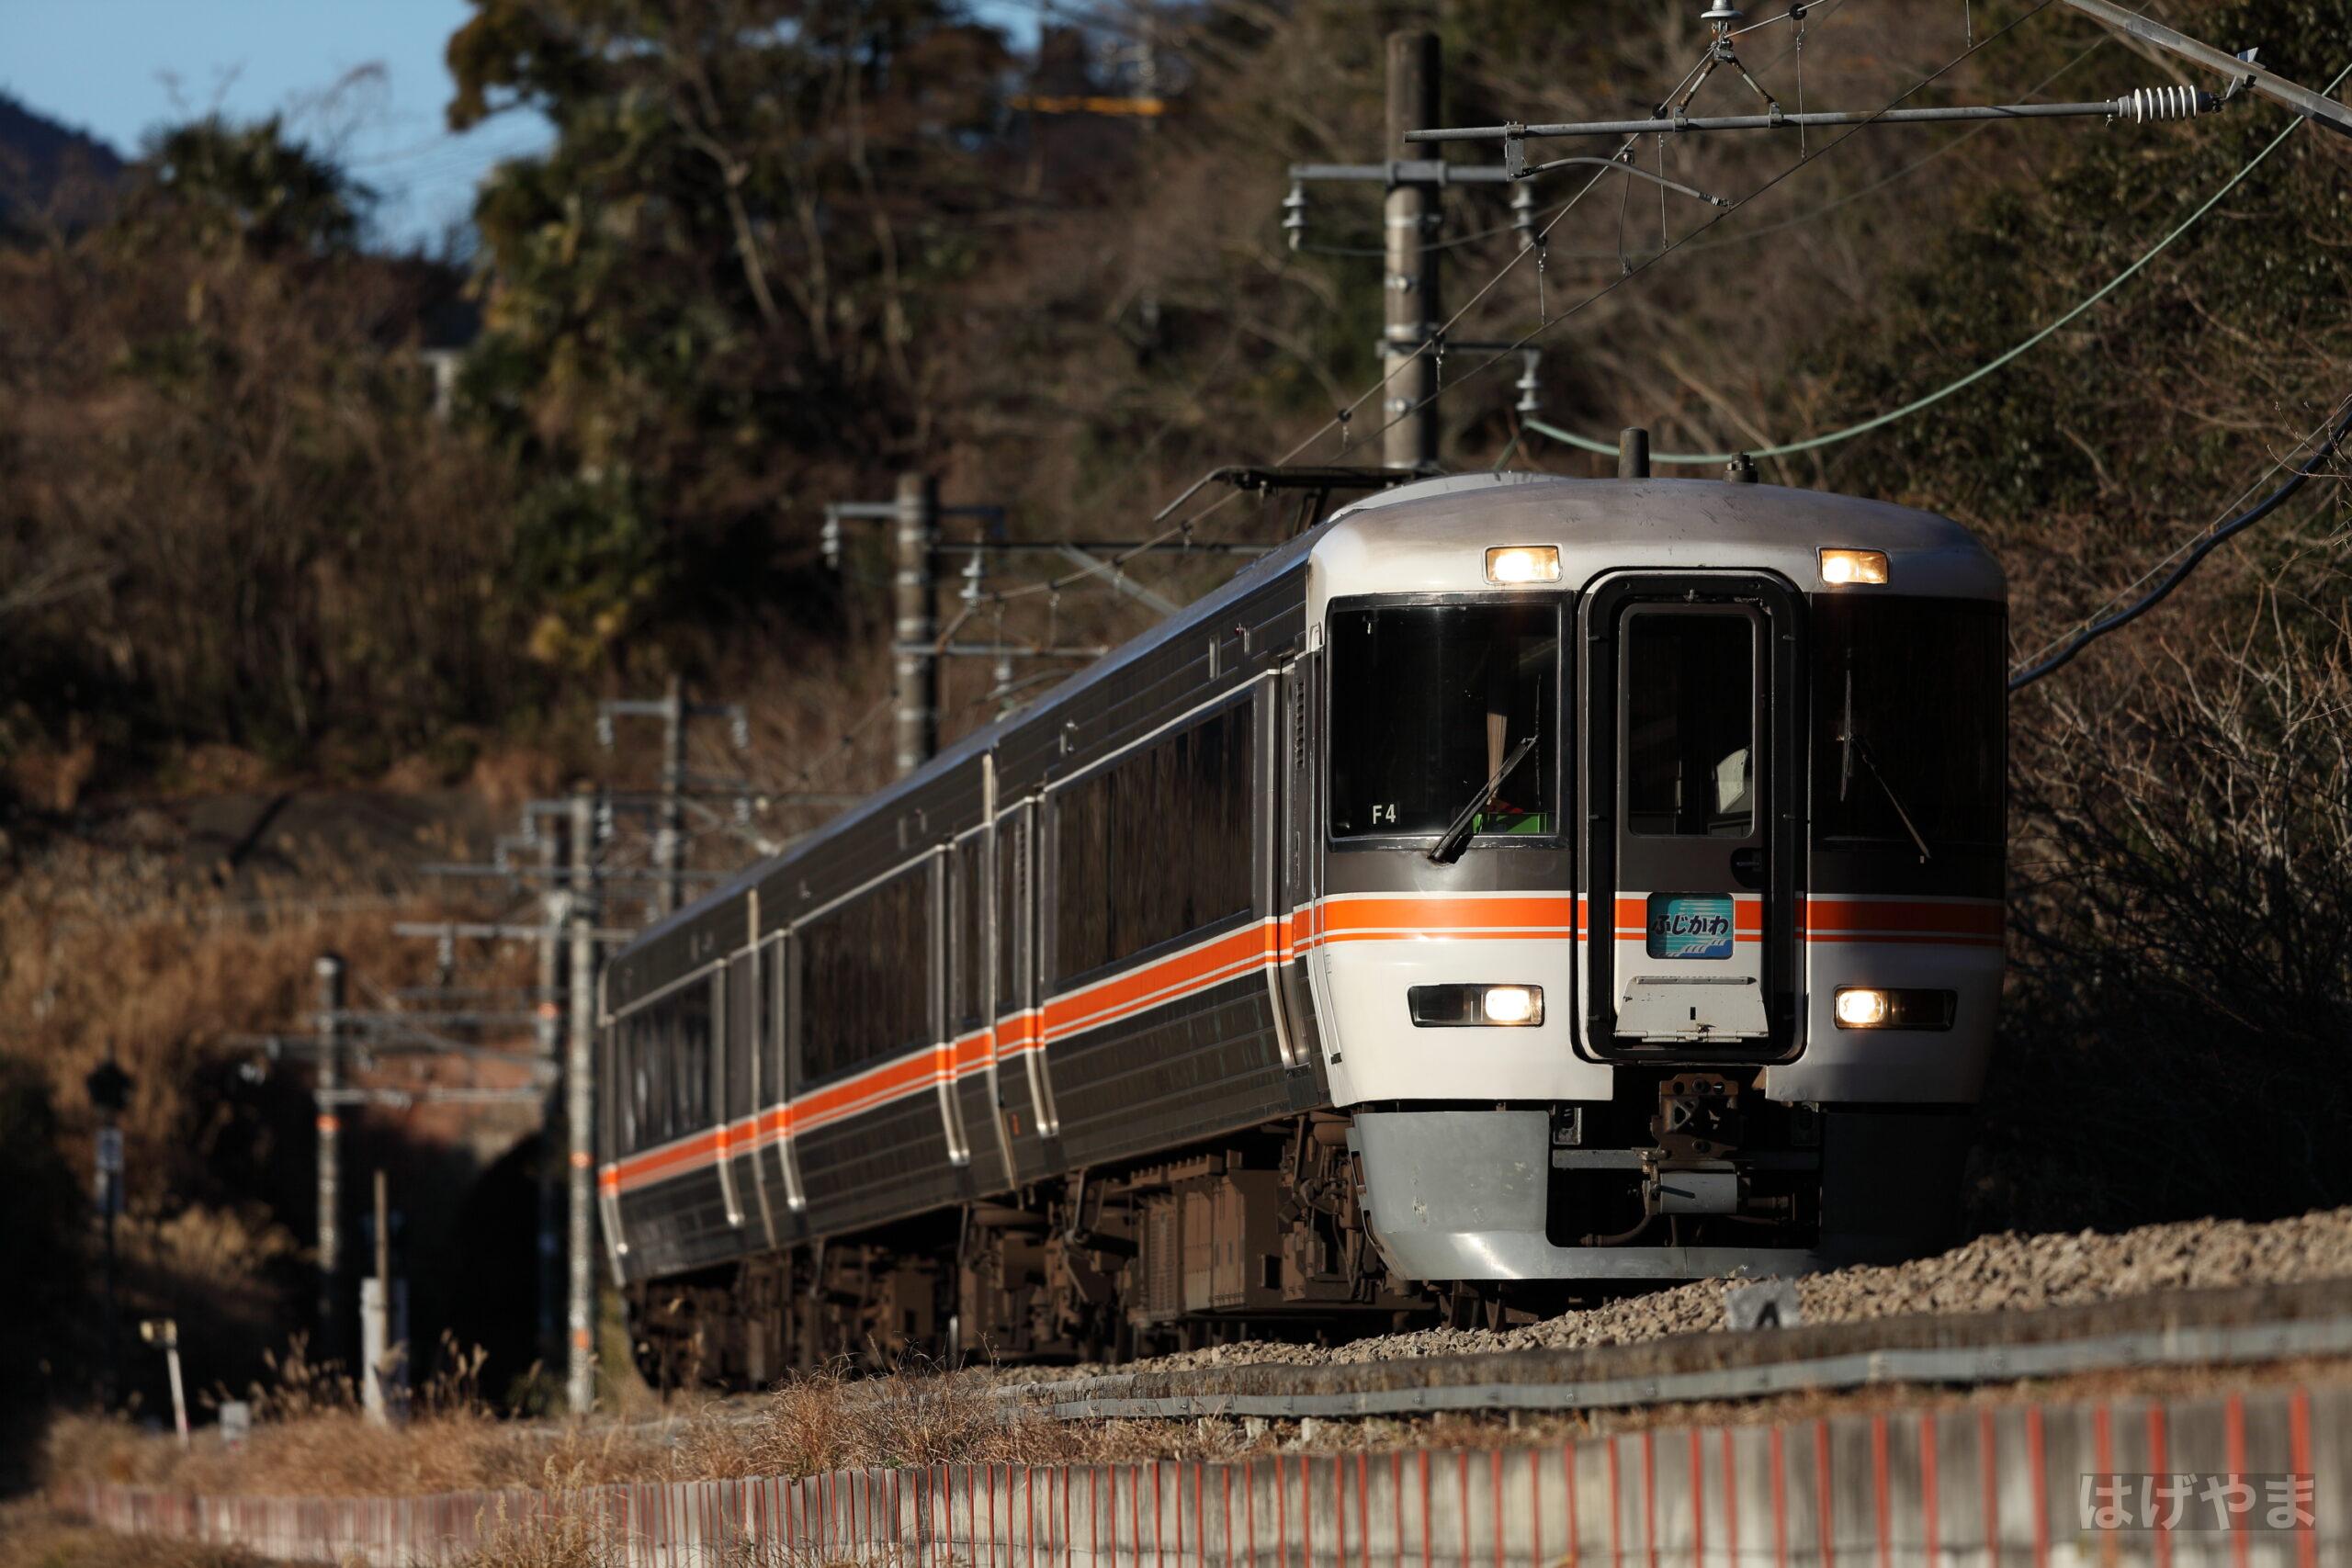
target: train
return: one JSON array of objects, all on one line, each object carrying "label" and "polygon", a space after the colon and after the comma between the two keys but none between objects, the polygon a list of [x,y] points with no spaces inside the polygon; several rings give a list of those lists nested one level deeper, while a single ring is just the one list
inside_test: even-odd
[{"label": "train", "polygon": [[1709,1277],[1780,1277],[1930,1248],[1952,1224],[2004,976],[2006,580],[1990,552],[1952,520],[1875,500],[1717,479],[1582,479],[1498,471],[1408,482],[1339,508],[1210,593],[615,952],[599,981],[596,1190],[605,1248],[643,1371],[659,1383],[753,1386],[839,1359],[1097,1360],[1259,1337],[1329,1338],[1433,1322],[1499,1325],[1613,1293]]}]

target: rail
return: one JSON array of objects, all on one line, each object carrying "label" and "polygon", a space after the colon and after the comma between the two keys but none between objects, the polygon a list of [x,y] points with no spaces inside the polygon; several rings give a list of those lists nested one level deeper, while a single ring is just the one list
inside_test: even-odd
[{"label": "rail", "polygon": [[2160,1367],[2222,1366],[2352,1354],[2352,1287],[2336,1280],[2177,1292],[2025,1312],[1905,1315],[1868,1321],[1675,1336],[1650,1341],[1577,1349],[1521,1348],[1473,1354],[1301,1365],[1270,1360],[1173,1371],[1143,1371],[1006,1385],[999,1396],[1063,1419],[1232,1416],[1346,1418],[1459,1411],[1615,1408],[1825,1393],[1903,1384],[1974,1384]]}]

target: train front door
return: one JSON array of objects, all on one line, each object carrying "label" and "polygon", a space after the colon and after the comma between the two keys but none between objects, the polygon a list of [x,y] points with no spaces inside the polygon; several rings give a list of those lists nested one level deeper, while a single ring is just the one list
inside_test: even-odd
[{"label": "train front door", "polygon": [[1584,596],[1587,830],[1585,1048],[1594,1055],[1677,1061],[1780,1061],[1799,1049],[1798,835],[1801,799],[1797,672],[1802,609],[1795,592],[1773,580],[1740,574],[1615,574]]}]

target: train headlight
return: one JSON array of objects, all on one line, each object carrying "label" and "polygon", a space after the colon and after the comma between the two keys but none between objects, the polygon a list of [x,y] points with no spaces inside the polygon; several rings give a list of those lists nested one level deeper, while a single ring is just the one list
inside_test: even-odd
[{"label": "train headlight", "polygon": [[1838,990],[1835,996],[1836,1021],[1841,1028],[1868,1028],[1879,1026],[1886,1021],[1889,1010],[1887,993],[1879,989],[1861,987],[1849,987]]},{"label": "train headlight", "polygon": [[1883,988],[1853,987],[1838,988],[1834,995],[1833,1015],[1839,1029],[1883,1029],[1921,1031],[1943,1031],[1951,1028],[1956,1013],[1957,995],[1952,990],[1927,988]]},{"label": "train headlight", "polygon": [[1544,994],[1541,987],[1519,985],[1419,985],[1408,989],[1408,1011],[1417,1027],[1539,1026],[1544,1021]]},{"label": "train headlight", "polygon": [[1498,1025],[1518,1025],[1534,1021],[1540,1007],[1540,992],[1532,987],[1519,986],[1497,986],[1485,988],[1482,1002],[1483,1012],[1487,1022]]},{"label": "train headlight", "polygon": [[1487,550],[1485,557],[1487,581],[1498,585],[1519,585],[1560,581],[1561,565],[1558,547],[1552,546],[1494,547]]},{"label": "train headlight", "polygon": [[1889,581],[1888,557],[1882,551],[1846,548],[1824,548],[1819,551],[1819,569],[1823,582],[1831,585],[1869,584],[1883,585]]}]

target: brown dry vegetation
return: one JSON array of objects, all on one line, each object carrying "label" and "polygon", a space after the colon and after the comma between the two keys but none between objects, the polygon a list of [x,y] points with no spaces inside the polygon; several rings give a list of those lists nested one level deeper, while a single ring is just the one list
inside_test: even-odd
[{"label": "brown dry vegetation", "polygon": [[[64,845],[0,885],[0,1099],[44,1130],[10,1138],[6,1156],[10,1247],[28,1282],[0,1314],[6,1401],[85,1398],[102,1364],[95,1304],[100,1267],[96,1232],[84,1221],[95,1123],[83,1078],[110,1054],[135,1079],[125,1116],[126,1210],[117,1228],[125,1325],[151,1314],[177,1318],[195,1393],[220,1381],[236,1387],[261,1371],[257,1353],[287,1334],[289,1303],[301,1287],[312,1167],[308,1073],[267,1062],[253,1037],[307,1029],[315,954],[340,950],[368,983],[387,987],[424,977],[431,952],[392,938],[388,919],[409,910],[356,879],[309,878],[296,886],[251,885],[235,897],[184,878],[166,857]],[[141,1352],[127,1369],[148,1408],[162,1397],[160,1359]]]},{"label": "brown dry vegetation", "polygon": [[[1097,1462],[1151,1458],[1215,1461],[1282,1449],[1500,1443],[1524,1434],[1568,1435],[1660,1425],[1778,1420],[1835,1408],[1884,1408],[1922,1393],[1883,1388],[1703,1404],[1574,1412],[1553,1416],[1472,1416],[1343,1421],[1055,1421],[1033,1404],[1002,1403],[1021,1384],[1104,1369],[978,1368],[951,1377],[917,1363],[879,1377],[832,1371],[793,1379],[763,1394],[580,1424],[526,1425],[494,1419],[464,1376],[428,1383],[406,1427],[372,1427],[354,1408],[348,1386],[295,1359],[253,1395],[258,1423],[244,1447],[228,1450],[209,1432],[190,1450],[119,1420],[76,1418],[59,1423],[50,1440],[46,1470],[51,1479],[96,1480],[198,1494],[366,1495],[512,1488],[563,1490],[608,1482],[805,1475],[860,1467]],[[1984,1237],[1934,1259],[1832,1271],[1799,1282],[1808,1324],[1856,1323],[1895,1316],[2029,1312],[2191,1290],[2337,1281],[2352,1271],[2352,1209],[2264,1224],[2197,1221],[2124,1233]],[[1317,1348],[1257,1341],[1154,1359],[1149,1372],[1254,1362],[1311,1364],[1627,1344],[1721,1329],[1725,1304],[1720,1282],[1705,1282],[1618,1301],[1504,1331],[1440,1328]],[[2154,1368],[2092,1375],[2022,1390],[1996,1384],[1942,1397],[1973,1399],[2177,1393],[2284,1378],[2337,1381],[2352,1372],[2341,1357],[2265,1369]]]},{"label": "brown dry vegetation", "polygon": [[346,1404],[265,1414],[241,1449],[226,1450],[209,1435],[189,1450],[119,1419],[79,1416],[59,1420],[49,1437],[45,1472],[54,1478],[92,1479],[197,1494],[379,1495],[503,1488],[560,1489],[613,1482],[808,1474],[856,1466],[1102,1461],[1154,1456],[1210,1460],[1243,1453],[1259,1440],[1236,1422],[1071,1423],[1001,1408],[983,1382],[914,1370],[882,1378],[806,1377],[752,1400],[677,1405],[652,1419],[527,1425],[499,1419],[479,1404],[429,1410],[403,1427],[376,1427]]},{"label": "brown dry vegetation", "polygon": [[[51,1476],[156,1488],[189,1495],[381,1496],[523,1488],[563,1498],[597,1484],[813,1474],[847,1469],[1002,1464],[1036,1466],[1170,1461],[1213,1463],[1286,1452],[1498,1447],[1657,1428],[1782,1423],[1835,1414],[2089,1399],[2134,1400],[2202,1397],[2221,1391],[2341,1382],[2352,1376],[2352,1363],[2337,1357],[2224,1369],[2152,1368],[1955,1390],[1883,1386],[1745,1400],[1558,1412],[1464,1413],[1351,1420],[1062,1421],[998,1407],[984,1388],[916,1373],[842,1384],[823,1377],[751,1399],[677,1410],[662,1422],[560,1428],[519,1427],[480,1414],[438,1416],[395,1429],[369,1427],[351,1415],[316,1416],[260,1429],[243,1450],[231,1452],[204,1440],[186,1453],[171,1438],[84,1416],[59,1423],[50,1444]],[[578,1550],[589,1543],[575,1523],[546,1530],[517,1519],[501,1550]]]},{"label": "brown dry vegetation", "polygon": [[231,1549],[152,1538],[121,1536],[85,1523],[39,1501],[0,1504],[0,1568],[258,1568],[266,1561]]}]

